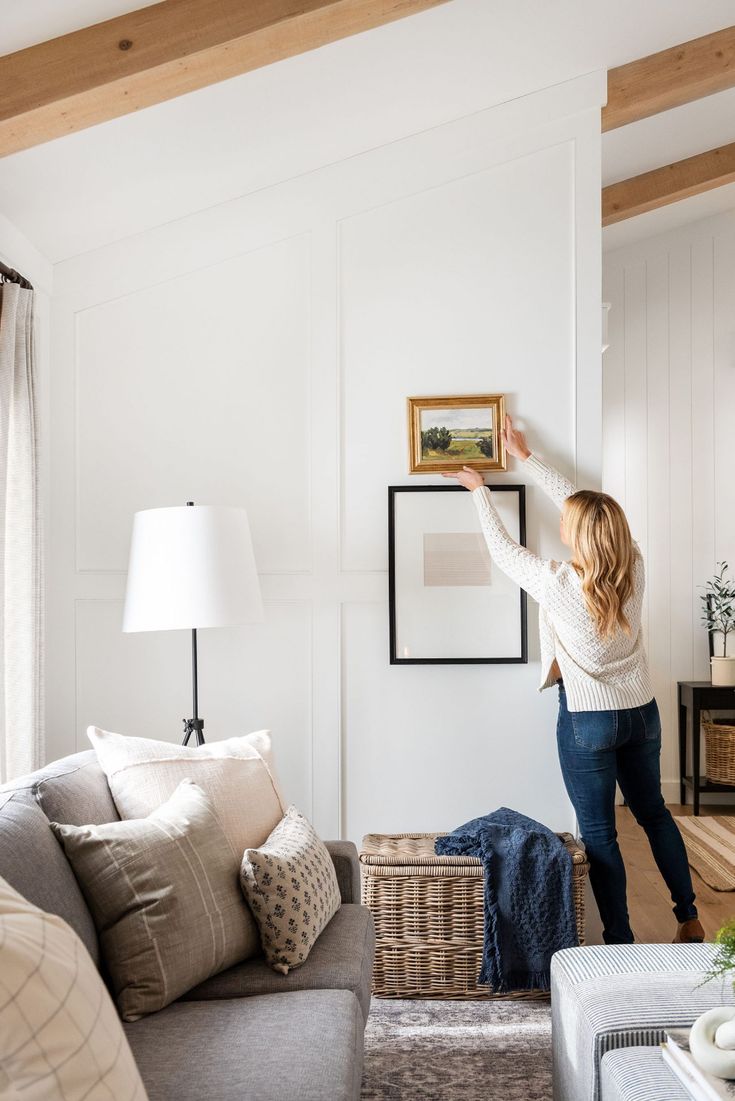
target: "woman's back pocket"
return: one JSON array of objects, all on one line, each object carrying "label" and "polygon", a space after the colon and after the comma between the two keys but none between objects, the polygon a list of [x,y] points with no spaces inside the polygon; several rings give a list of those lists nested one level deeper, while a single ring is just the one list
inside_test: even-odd
[{"label": "woman's back pocket", "polygon": [[570,712],[576,746],[590,750],[603,750],[615,748],[618,738],[618,732],[619,714],[617,710],[605,710],[603,711],[582,711]]}]

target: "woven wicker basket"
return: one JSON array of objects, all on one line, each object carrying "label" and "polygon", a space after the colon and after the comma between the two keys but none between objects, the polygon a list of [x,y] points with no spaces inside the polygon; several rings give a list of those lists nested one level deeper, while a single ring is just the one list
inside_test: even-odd
[{"label": "woven wicker basket", "polygon": [[[463,999],[509,997],[495,994],[486,986],[478,986],[484,935],[483,869],[480,860],[467,856],[436,856],[433,843],[440,833],[366,835],[360,855],[363,901],[371,910],[375,921],[377,940],[372,993],[382,998],[412,998]],[[584,942],[585,915],[584,898],[588,864],[584,851],[570,834],[560,834],[573,859],[573,895],[580,943]],[[547,996],[539,992],[521,992],[509,996],[530,998]]]},{"label": "woven wicker basket", "polygon": [[714,782],[735,786],[735,726],[723,720],[702,721],[702,728],[705,734],[707,773],[708,778]]}]

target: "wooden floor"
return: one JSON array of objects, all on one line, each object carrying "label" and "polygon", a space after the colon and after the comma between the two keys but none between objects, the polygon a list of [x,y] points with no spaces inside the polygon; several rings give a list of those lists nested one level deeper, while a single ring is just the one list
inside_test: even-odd
[{"label": "wooden floor", "polygon": [[[628,879],[628,899],[631,924],[637,941],[652,943],[671,942],[676,928],[676,922],[671,909],[672,904],[666,887],[655,865],[645,834],[635,821],[629,809],[621,806],[617,808],[617,818],[619,842],[626,866]],[[720,892],[708,887],[693,870],[692,873],[699,913],[708,940],[712,940],[716,932],[725,921],[735,916],[735,892]],[[733,807],[710,806],[701,808],[701,814],[732,814]],[[691,807],[668,805],[672,815],[691,815]]]}]

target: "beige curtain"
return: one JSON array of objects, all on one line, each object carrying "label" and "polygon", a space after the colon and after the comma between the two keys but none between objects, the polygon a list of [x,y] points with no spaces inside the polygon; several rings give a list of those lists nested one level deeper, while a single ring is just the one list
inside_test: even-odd
[{"label": "beige curtain", "polygon": [[34,327],[34,293],[13,283],[1,283],[0,288],[0,783],[33,770],[43,764],[43,672],[42,651],[43,617]]}]

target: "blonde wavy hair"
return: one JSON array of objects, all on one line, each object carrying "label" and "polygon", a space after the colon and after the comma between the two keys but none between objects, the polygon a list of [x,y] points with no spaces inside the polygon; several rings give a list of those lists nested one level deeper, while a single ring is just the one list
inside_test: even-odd
[{"label": "blonde wavy hair", "polygon": [[626,517],[620,505],[607,494],[591,491],[577,491],[565,501],[563,516],[565,534],[573,553],[572,565],[582,579],[582,589],[586,605],[601,638],[610,638],[619,629],[630,635],[631,628],[623,610],[634,589],[635,549]]}]

